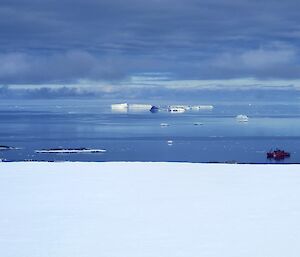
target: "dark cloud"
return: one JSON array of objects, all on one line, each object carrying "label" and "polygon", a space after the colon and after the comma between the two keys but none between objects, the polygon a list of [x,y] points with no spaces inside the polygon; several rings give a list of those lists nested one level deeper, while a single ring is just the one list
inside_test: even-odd
[{"label": "dark cloud", "polygon": [[113,64],[108,57],[99,59],[85,51],[75,50],[71,50],[63,53],[52,53],[49,55],[43,55],[23,53],[19,52],[0,54],[0,78],[4,79],[6,83],[35,83],[37,84],[45,82],[52,83],[58,83],[62,82],[69,83],[74,83],[81,79],[85,80],[118,79],[125,76],[124,70],[120,69],[121,65],[118,64],[119,60],[115,60]]},{"label": "dark cloud", "polygon": [[268,0],[264,1],[252,0],[146,0],[42,0],[2,0],[0,4],[0,83],[5,84],[24,83],[72,83],[82,80],[119,80],[138,72],[170,72],[178,79],[188,78],[201,79],[215,79],[253,77],[265,79],[274,78],[300,78],[300,68],[299,59],[300,19],[298,13],[300,2],[295,0],[280,1]]}]

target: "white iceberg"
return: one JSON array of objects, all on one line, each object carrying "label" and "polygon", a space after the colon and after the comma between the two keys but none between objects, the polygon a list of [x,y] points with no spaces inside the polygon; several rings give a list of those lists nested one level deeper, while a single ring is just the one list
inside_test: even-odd
[{"label": "white iceberg", "polygon": [[128,106],[130,106],[126,103],[122,103],[118,104],[112,104],[111,107],[111,111],[114,113],[127,113],[128,111]]},{"label": "white iceberg", "polygon": [[111,105],[111,109],[127,109],[129,105],[126,103],[121,103],[119,104],[113,104]]},{"label": "white iceberg", "polygon": [[182,113],[186,111],[186,109],[181,107],[169,107],[168,110],[170,113]]},{"label": "white iceberg", "polygon": [[241,114],[236,116],[236,120],[239,122],[248,122],[249,120],[248,116],[247,115],[243,115]]},{"label": "white iceberg", "polygon": [[129,104],[129,110],[136,111],[149,111],[152,107],[152,105],[148,104]]},{"label": "white iceberg", "polygon": [[164,127],[171,126],[167,123],[161,123],[160,126],[162,127]]}]

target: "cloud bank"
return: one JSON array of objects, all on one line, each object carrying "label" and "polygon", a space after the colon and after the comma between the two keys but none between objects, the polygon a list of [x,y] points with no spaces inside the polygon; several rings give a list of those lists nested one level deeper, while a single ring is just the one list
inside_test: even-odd
[{"label": "cloud bank", "polygon": [[19,84],[35,84],[54,83],[74,84],[83,80],[96,81],[108,81],[113,84],[127,79],[133,75],[146,72],[167,73],[175,80],[183,80],[187,79],[204,80],[246,78],[250,77],[258,79],[300,79],[299,47],[300,31],[299,1],[293,0],[282,1],[214,0],[146,0],[85,0],[49,0],[39,1],[3,0],[0,4],[0,85]]}]

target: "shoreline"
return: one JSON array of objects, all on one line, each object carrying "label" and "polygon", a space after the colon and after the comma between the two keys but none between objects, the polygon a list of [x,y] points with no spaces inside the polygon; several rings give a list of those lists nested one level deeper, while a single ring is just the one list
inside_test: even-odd
[{"label": "shoreline", "polygon": [[42,167],[46,168],[51,167],[70,167],[68,168],[85,167],[87,168],[92,167],[104,167],[108,168],[113,167],[118,167],[118,168],[135,166],[145,168],[151,167],[155,168],[164,167],[170,168],[177,167],[204,168],[214,168],[231,167],[235,169],[251,167],[251,168],[258,167],[262,170],[271,169],[278,167],[282,169],[289,167],[300,168],[300,164],[296,163],[220,163],[216,162],[204,163],[180,162],[155,162],[125,161],[113,161],[95,162],[65,161],[17,161],[7,162],[3,161],[5,162],[0,162],[0,167],[16,167],[20,168],[37,167]]},{"label": "shoreline", "polygon": [[201,162],[179,161],[122,161],[71,161],[65,160],[61,161],[59,160],[55,161],[49,160],[12,160],[0,159],[0,164],[3,163],[87,163],[85,164],[94,163],[175,163],[182,164],[180,163],[187,164],[214,164],[235,165],[300,165],[300,162],[282,162],[278,161],[270,162],[259,162],[261,163],[253,162],[236,162],[232,161],[224,162]]}]

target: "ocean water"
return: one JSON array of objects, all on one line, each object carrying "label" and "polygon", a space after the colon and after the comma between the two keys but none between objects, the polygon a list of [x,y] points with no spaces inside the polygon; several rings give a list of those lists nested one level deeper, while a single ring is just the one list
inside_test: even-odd
[{"label": "ocean water", "polygon": [[[153,113],[146,111],[112,112],[109,105],[119,101],[77,99],[69,100],[4,100],[0,101],[0,144],[19,148],[14,150],[0,150],[0,159],[10,161],[34,160],[55,161],[169,161],[196,162],[228,162],[251,163],[300,163],[300,104],[296,102],[292,103],[276,102],[269,103],[255,102],[202,102],[197,104],[212,104],[216,107],[212,110],[190,111],[179,114],[173,114],[165,112]],[[77,148],[80,147],[106,149],[107,153],[79,154],[47,154],[35,153],[35,150],[54,148]],[[276,148],[281,148],[291,153],[291,157],[280,161],[268,160],[265,152]],[[239,114],[245,114],[249,116],[249,122],[245,123],[237,122],[235,118]],[[156,102],[150,101],[150,104],[167,105],[166,101]],[[160,123],[169,123],[168,127],[162,127]],[[172,145],[167,144],[169,140],[173,141]],[[138,104],[145,101],[133,101]],[[193,125],[198,122],[204,125]],[[169,104],[177,104],[171,101]],[[186,102],[184,104],[195,104]]]}]

